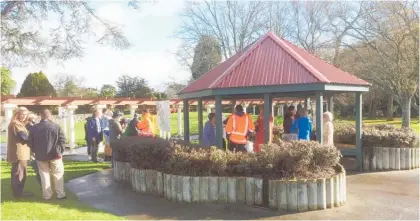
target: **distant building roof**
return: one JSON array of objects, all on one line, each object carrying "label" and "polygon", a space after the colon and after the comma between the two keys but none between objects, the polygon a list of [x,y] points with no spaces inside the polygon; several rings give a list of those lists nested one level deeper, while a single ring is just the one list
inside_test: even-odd
[{"label": "distant building roof", "polygon": [[255,42],[222,63],[183,89],[180,94],[210,89],[232,88],[262,86],[286,85],[319,83],[328,84],[339,84],[352,85],[369,86],[369,83],[330,64],[283,39],[270,32]]}]

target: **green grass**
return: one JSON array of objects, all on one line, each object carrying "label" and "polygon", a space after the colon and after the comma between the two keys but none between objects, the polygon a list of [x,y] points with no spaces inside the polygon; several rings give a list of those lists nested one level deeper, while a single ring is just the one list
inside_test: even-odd
[{"label": "green grass", "polygon": [[[385,119],[371,119],[365,118],[364,120],[363,118],[363,123],[369,125],[385,124],[389,124],[393,125],[398,128],[400,128],[402,125],[402,119],[400,118],[394,118],[394,120],[392,121],[388,121]],[[417,132],[420,132],[420,128],[419,119],[412,118],[411,121],[411,128]],[[356,121],[352,120],[342,120],[344,121],[353,122],[353,123]]]},{"label": "green grass", "polygon": [[[124,218],[90,207],[90,206],[79,201],[76,196],[67,190],[66,192],[68,199],[64,200],[54,200],[46,201],[42,199],[42,195],[40,187],[35,178],[35,174],[30,166],[28,168],[28,175],[25,186],[25,191],[34,193],[35,196],[23,199],[14,199],[11,194],[10,179],[10,175],[11,165],[4,161],[1,161],[1,200],[1,218],[4,220],[59,220],[63,219],[68,220],[120,220]],[[64,178],[66,182],[71,179],[83,176],[87,174],[99,171],[109,167],[109,164],[103,163],[80,162],[64,161],[65,171]]]}]

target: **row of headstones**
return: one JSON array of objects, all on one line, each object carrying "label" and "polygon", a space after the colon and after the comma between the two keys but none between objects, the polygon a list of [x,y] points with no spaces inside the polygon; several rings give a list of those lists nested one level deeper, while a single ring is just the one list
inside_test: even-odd
[{"label": "row of headstones", "polygon": [[[114,178],[118,181],[122,181],[131,183],[133,190],[142,193],[150,193],[164,197],[174,202],[191,203],[215,202],[222,203],[242,203],[250,205],[263,205],[263,179],[252,177],[195,177],[174,175],[168,174],[153,170],[146,170],[131,168],[129,163],[121,162],[116,161],[114,165]],[[313,210],[319,210],[341,206],[346,202],[346,177],[344,171],[332,177],[315,180],[284,181],[278,180],[269,180],[268,191],[269,207],[274,209],[291,212]]]},{"label": "row of headstones", "polygon": [[374,171],[381,170],[407,170],[412,169],[419,168],[420,162],[419,160],[420,156],[420,148],[393,148],[377,147],[373,147],[371,151],[365,150],[363,157],[363,161],[365,170],[370,170]]}]

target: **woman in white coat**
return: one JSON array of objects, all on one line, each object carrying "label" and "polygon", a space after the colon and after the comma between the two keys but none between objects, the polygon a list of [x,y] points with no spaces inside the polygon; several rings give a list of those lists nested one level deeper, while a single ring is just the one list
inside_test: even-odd
[{"label": "woman in white coat", "polygon": [[333,137],[334,135],[333,116],[334,115],[330,112],[327,112],[323,113],[323,144],[326,145],[334,145]]}]

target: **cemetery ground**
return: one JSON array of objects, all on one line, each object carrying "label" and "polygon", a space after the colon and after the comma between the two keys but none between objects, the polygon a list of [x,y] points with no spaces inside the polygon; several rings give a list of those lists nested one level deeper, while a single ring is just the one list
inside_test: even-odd
[{"label": "cemetery ground", "polygon": [[[67,199],[63,200],[58,200],[54,199],[47,201],[42,199],[41,186],[36,182],[35,174],[30,166],[28,168],[28,174],[25,185],[25,191],[35,194],[34,196],[26,198],[18,199],[12,197],[10,183],[11,185],[10,175],[11,165],[5,161],[1,161],[1,218],[4,220],[49,220],[65,219],[72,220],[110,220],[121,219],[123,218],[94,208],[85,203],[80,202],[75,195],[67,189],[66,190]],[[109,167],[109,164],[105,163],[77,162],[71,161],[64,161],[65,171],[64,176],[65,182],[92,173],[97,172]]]}]

